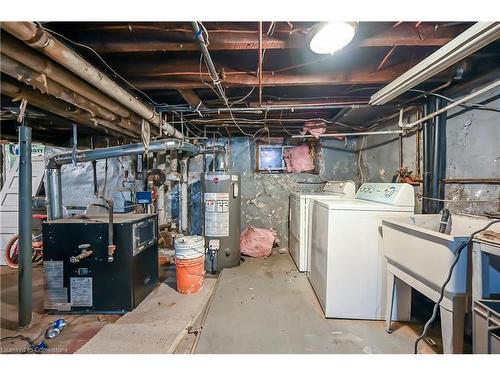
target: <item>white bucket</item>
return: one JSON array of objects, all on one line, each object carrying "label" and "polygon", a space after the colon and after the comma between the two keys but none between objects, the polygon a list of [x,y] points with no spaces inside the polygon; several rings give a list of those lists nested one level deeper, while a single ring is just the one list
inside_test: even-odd
[{"label": "white bucket", "polygon": [[177,259],[193,259],[205,255],[205,240],[203,236],[183,236],[175,239],[174,243],[175,255]]}]

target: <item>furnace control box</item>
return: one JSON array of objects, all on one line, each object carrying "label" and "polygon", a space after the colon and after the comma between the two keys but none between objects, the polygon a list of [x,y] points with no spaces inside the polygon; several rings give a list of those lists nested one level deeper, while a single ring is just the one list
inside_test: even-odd
[{"label": "furnace control box", "polygon": [[115,214],[113,218],[113,242],[116,247],[111,262],[108,256],[109,220],[107,215],[78,216],[45,222],[43,226],[44,249],[43,253],[44,269],[45,309],[59,311],[85,313],[123,313],[133,310],[158,284],[158,262],[157,219],[156,214]]}]

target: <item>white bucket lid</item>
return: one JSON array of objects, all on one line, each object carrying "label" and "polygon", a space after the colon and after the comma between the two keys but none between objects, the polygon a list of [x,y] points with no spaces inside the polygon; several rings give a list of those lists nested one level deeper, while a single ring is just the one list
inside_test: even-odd
[{"label": "white bucket lid", "polygon": [[181,259],[192,259],[205,255],[205,240],[203,236],[183,236],[175,239],[174,244],[175,254],[176,258]]}]

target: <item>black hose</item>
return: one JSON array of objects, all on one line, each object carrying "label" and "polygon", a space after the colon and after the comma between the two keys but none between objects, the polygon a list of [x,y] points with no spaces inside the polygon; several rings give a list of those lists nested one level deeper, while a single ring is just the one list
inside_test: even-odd
[{"label": "black hose", "polygon": [[462,251],[471,241],[477,234],[487,229],[491,226],[496,223],[500,223],[500,220],[494,220],[489,223],[484,227],[474,232],[458,247],[456,251],[455,256],[451,265],[446,279],[442,285],[440,289],[440,295],[434,306],[432,314],[430,318],[426,323],[420,336],[416,340],[414,344],[414,354],[418,354],[418,345],[421,340],[425,337],[430,326],[436,318],[438,308],[444,297],[444,293],[445,289],[451,278],[452,274],[454,268],[458,262],[460,255]]},{"label": "black hose", "polygon": [[15,336],[8,336],[1,338],[1,342],[9,340],[20,340],[25,341],[29,344],[28,345],[20,350],[21,353],[26,353],[33,352],[35,349],[36,345],[34,341],[29,337],[22,335],[17,335]]}]

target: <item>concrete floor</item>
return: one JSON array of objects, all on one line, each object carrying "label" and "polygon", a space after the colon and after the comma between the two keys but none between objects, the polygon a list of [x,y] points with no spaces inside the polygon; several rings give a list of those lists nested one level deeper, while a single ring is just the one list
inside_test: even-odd
[{"label": "concrete floor", "polygon": [[[299,273],[289,255],[275,253],[267,259],[245,258],[245,262],[238,268],[223,270],[207,315],[194,353],[395,353],[412,353],[414,341],[421,329],[421,325],[393,323],[394,332],[390,335],[386,334],[383,321],[366,321],[325,319],[321,308],[305,274]],[[441,349],[439,345],[431,347],[426,341],[419,346],[422,353],[434,353]],[[435,341],[439,342],[439,337],[432,337]]]},{"label": "concrete floor", "polygon": [[[289,255],[274,253],[271,257],[264,259],[246,258],[239,268],[223,270],[211,301],[181,341],[174,353],[397,353],[411,353],[414,340],[421,329],[421,325],[394,323],[394,334],[388,335],[385,331],[383,322],[325,319],[323,313],[305,274],[299,273]],[[25,335],[34,338],[44,332],[49,323],[60,317],[66,318],[69,324],[57,338],[47,341],[52,353],[74,353],[99,332],[103,327],[118,320],[119,315],[48,315],[43,310],[43,279],[41,266],[33,269],[33,304],[34,308],[33,323],[24,329],[17,329],[17,270],[0,267],[1,293],[1,336]],[[431,337],[438,345],[432,346],[425,342],[421,343],[421,353],[441,352],[440,331],[438,327],[431,332]],[[160,268],[160,279],[167,285],[175,288],[175,266],[165,265]],[[26,343],[22,341],[5,341],[0,345],[3,351],[24,347]]]}]

